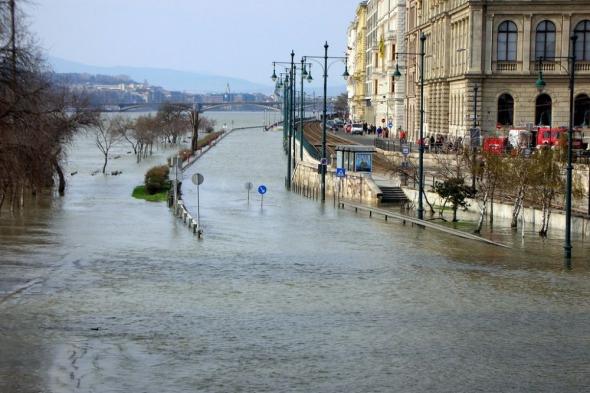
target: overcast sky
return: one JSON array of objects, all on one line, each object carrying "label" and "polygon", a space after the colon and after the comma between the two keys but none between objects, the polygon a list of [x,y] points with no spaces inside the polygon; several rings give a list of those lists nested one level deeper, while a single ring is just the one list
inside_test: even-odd
[{"label": "overcast sky", "polygon": [[[272,60],[288,60],[292,48],[298,61],[302,55],[322,55],[325,40],[330,44],[329,55],[343,56],[346,45],[346,31],[359,1],[353,0],[109,0],[30,0],[26,10],[31,31],[36,34],[47,55],[92,65],[156,67],[217,74],[243,78],[254,82],[269,83]],[[339,75],[343,70],[331,71]]]}]

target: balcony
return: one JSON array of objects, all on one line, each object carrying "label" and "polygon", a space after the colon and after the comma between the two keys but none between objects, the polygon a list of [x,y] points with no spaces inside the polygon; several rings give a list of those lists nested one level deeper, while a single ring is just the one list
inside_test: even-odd
[{"label": "balcony", "polygon": [[493,62],[493,71],[501,73],[510,73],[520,71],[522,68],[522,64],[521,62],[511,61],[495,61],[497,62]]},{"label": "balcony", "polygon": [[540,64],[538,63],[540,62],[531,62],[530,69],[535,71],[536,72],[541,71],[545,72],[550,71],[555,71],[557,67],[555,62],[549,61],[545,61]]},{"label": "balcony", "polygon": [[590,72],[590,62],[586,61],[584,62],[577,62],[575,68],[576,72],[581,72],[585,73]]}]

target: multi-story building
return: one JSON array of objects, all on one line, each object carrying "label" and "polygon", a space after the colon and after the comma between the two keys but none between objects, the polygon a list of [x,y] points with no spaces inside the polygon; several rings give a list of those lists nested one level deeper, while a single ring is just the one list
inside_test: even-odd
[{"label": "multi-story building", "polygon": [[350,77],[347,84],[348,100],[350,118],[355,121],[365,120],[366,112],[365,90],[366,70],[366,43],[367,35],[366,31],[367,13],[367,2],[363,1],[357,7],[354,21],[350,25],[348,31],[348,62]]},{"label": "multi-story building", "polygon": [[[568,77],[570,66],[567,58],[576,53],[575,111],[574,120],[577,125],[590,124],[590,3],[585,0],[407,0],[406,46],[409,52],[420,52],[419,34],[425,33],[424,136],[440,134],[449,138],[468,137],[475,121],[485,134],[512,128],[529,127],[536,125],[567,126],[569,119],[569,100]],[[409,57],[406,71],[407,79],[406,109],[407,113],[406,128],[411,138],[417,140],[419,129],[419,60],[415,56]],[[546,84],[544,91],[538,91],[536,83],[541,70]],[[577,38],[575,48],[571,48],[570,38],[574,34]]]},{"label": "multi-story building", "polygon": [[[405,32],[406,0],[367,0],[366,5],[366,41],[364,62],[365,66],[365,80],[364,121],[377,126],[388,127],[394,130],[403,128],[405,121],[404,99],[405,95],[405,76],[396,81],[393,74],[396,65],[404,69],[406,61],[406,55],[398,55],[399,52],[405,52]],[[360,52],[359,38],[355,43]],[[389,136],[393,136],[397,133],[393,132]]]}]

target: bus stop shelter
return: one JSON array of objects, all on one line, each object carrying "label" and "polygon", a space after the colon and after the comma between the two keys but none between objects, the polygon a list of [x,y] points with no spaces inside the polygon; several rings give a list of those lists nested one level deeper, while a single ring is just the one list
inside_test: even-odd
[{"label": "bus stop shelter", "polygon": [[335,149],[336,153],[336,163],[337,168],[343,168],[347,171],[354,172],[372,172],[372,159],[373,155],[376,150],[373,146],[357,145],[337,145]]}]

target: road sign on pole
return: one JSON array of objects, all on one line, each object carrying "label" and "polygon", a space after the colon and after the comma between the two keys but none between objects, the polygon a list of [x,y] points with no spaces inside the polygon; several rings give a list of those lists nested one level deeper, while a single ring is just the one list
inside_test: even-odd
[{"label": "road sign on pole", "polygon": [[193,183],[193,184],[198,185],[202,184],[204,180],[204,179],[203,175],[199,173],[194,173],[191,179]]},{"label": "road sign on pole", "polygon": [[253,186],[254,185],[250,182],[246,182],[245,185],[245,187],[247,191],[248,199],[248,204],[250,200],[250,191],[252,190]]},{"label": "road sign on pole", "polygon": [[409,146],[407,145],[402,145],[402,154],[405,156],[409,155],[410,151]]},{"label": "road sign on pole", "polygon": [[258,191],[261,196],[261,209],[263,206],[263,201],[264,195],[267,191],[267,187],[265,185],[261,185],[258,187]]},{"label": "road sign on pole", "polygon": [[346,175],[346,173],[345,168],[336,168],[336,176],[340,178],[341,177],[345,177]]},{"label": "road sign on pole", "polygon": [[201,232],[202,234],[200,223],[200,195],[199,186],[203,183],[204,179],[203,175],[199,173],[195,173],[192,177],[191,179],[193,183],[197,186],[197,219],[198,233],[200,238]]}]

